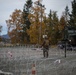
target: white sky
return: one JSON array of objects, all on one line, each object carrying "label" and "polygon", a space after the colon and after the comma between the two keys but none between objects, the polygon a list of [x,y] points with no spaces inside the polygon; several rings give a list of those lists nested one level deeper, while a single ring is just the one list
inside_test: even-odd
[{"label": "white sky", "polygon": [[[7,32],[7,28],[5,20],[7,20],[11,17],[9,17],[12,13],[12,11],[13,13],[15,9],[19,9],[23,10],[23,6],[24,6],[26,0],[0,0],[0,25],[4,26],[3,27],[3,29],[1,34],[6,34]],[[42,4],[45,5],[46,9],[46,13],[48,14],[50,10],[50,9],[54,11],[57,11],[58,16],[60,17],[62,13],[65,9],[66,6],[70,7],[69,8],[70,11],[71,9],[71,2],[74,0],[42,0]],[[38,0],[34,0],[32,1],[36,1]]]}]

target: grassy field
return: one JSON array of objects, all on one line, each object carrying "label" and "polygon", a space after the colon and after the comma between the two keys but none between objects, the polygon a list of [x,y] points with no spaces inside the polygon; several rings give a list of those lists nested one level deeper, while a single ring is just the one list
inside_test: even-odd
[{"label": "grassy field", "polygon": [[7,72],[10,72],[14,74],[15,75],[32,75],[31,70],[32,72],[32,65],[35,64],[36,71],[36,75],[76,75],[76,51],[67,51],[67,55],[66,53],[67,56],[66,59],[64,56],[65,52],[64,54],[64,50],[59,49],[56,47],[51,47],[49,51],[49,56],[48,58],[44,58],[43,55],[42,50],[40,48],[28,47],[29,48],[23,47],[7,47],[3,48],[0,48],[0,70]]}]

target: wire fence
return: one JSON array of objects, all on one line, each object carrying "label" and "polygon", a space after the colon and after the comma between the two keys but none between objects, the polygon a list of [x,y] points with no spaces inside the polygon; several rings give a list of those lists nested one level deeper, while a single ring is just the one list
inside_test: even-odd
[{"label": "wire fence", "polygon": [[10,72],[14,74],[12,75],[33,75],[32,72],[32,70],[33,66],[31,65],[35,64],[35,71],[36,71],[34,75],[74,75],[76,74],[76,55],[75,51],[67,51],[67,57],[65,60],[64,55],[64,51],[62,50],[60,50],[56,48],[51,48],[49,52],[49,57],[47,58],[43,58],[42,50],[39,49],[41,48],[36,48],[33,46],[32,46],[24,47],[26,46],[22,47],[24,46],[21,46],[17,47],[6,47],[0,48],[0,70],[6,72]]}]

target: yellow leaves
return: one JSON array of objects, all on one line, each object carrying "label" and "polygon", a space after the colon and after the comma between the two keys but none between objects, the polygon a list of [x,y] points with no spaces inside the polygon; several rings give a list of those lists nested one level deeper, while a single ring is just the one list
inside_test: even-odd
[{"label": "yellow leaves", "polygon": [[27,32],[30,36],[30,41],[31,43],[35,43],[39,42],[40,34],[40,26],[41,28],[42,35],[44,35],[44,32],[46,28],[46,25],[43,23],[38,23],[38,25],[35,21],[30,27],[29,31],[28,29]]},{"label": "yellow leaves", "polygon": [[[22,10],[18,10],[16,9],[12,14],[11,16],[10,14],[10,19],[8,21],[7,27],[8,25],[8,30],[10,37],[13,37],[11,38],[12,40],[17,39],[17,40],[15,41],[19,42],[17,41],[18,39],[16,38],[18,37],[22,34],[23,35],[24,34],[25,36],[24,38],[25,40],[27,36],[25,34],[28,34],[30,37],[30,42],[33,43],[37,43],[39,41],[40,33],[42,33],[41,37],[43,35],[46,28],[46,25],[44,21],[45,16],[44,13],[45,15],[43,7],[42,10],[40,6],[34,6],[36,7],[32,7],[31,11],[33,12],[31,13],[29,13],[28,18],[30,20],[31,24],[30,29],[27,29],[26,27],[28,24],[26,22],[25,16],[26,18],[27,12],[26,14],[21,11]],[[23,30],[22,32],[23,27],[22,29],[23,25],[25,28],[24,32]],[[42,21],[41,23],[41,19],[42,17]],[[41,26],[41,30],[40,32],[40,28]],[[26,23],[27,25],[24,24]]]},{"label": "yellow leaves", "polygon": [[30,35],[30,39],[31,43],[37,43],[38,37],[39,37],[38,34],[38,28],[37,30],[36,25],[31,25],[30,29],[26,32]]}]

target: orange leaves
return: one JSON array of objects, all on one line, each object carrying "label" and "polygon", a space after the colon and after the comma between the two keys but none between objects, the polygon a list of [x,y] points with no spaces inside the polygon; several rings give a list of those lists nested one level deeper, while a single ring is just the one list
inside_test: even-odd
[{"label": "orange leaves", "polygon": [[23,11],[19,10],[16,9],[12,14],[11,16],[10,14],[10,19],[9,19],[6,21],[8,29],[8,33],[11,38],[12,43],[13,42],[16,42],[15,38],[16,39],[18,39],[19,35],[18,37],[19,32],[22,30],[21,23],[22,25],[22,12]]}]

